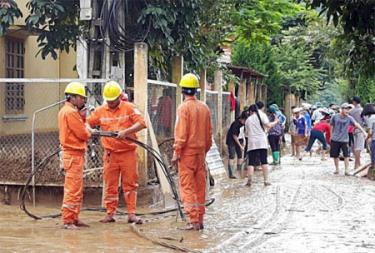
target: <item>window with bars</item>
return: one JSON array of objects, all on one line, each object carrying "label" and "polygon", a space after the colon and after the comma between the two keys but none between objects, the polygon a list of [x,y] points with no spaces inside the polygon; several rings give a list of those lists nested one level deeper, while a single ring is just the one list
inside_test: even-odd
[{"label": "window with bars", "polygon": [[[5,52],[6,50],[6,78],[24,78],[24,56],[25,52],[24,45],[23,41],[11,38],[7,38]],[[20,114],[24,112],[24,106],[25,102],[24,95],[24,83],[6,83],[5,90],[5,114]]]}]

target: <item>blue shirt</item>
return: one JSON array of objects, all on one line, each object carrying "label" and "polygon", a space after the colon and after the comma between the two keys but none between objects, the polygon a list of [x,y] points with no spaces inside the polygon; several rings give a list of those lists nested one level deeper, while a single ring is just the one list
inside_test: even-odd
[{"label": "blue shirt", "polygon": [[285,115],[282,114],[281,111],[276,111],[276,114],[279,120],[279,123],[283,126],[284,126],[286,122],[286,118]]},{"label": "blue shirt", "polygon": [[307,112],[305,112],[304,116],[306,123],[307,129],[311,129],[312,127],[312,123],[310,114]]},{"label": "blue shirt", "polygon": [[304,116],[299,116],[299,118],[298,119],[294,119],[293,121],[296,126],[297,131],[296,131],[298,135],[305,135],[305,126],[306,120]]}]

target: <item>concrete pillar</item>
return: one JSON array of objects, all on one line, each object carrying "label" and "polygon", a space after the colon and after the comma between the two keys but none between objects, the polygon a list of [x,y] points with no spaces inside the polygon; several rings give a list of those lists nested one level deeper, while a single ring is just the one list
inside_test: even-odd
[{"label": "concrete pillar", "polygon": [[223,136],[223,132],[222,125],[223,119],[222,102],[223,104],[222,97],[222,85],[223,75],[222,70],[216,70],[214,74],[214,90],[218,92],[217,117],[217,144],[220,150],[221,154],[223,150],[223,142],[222,140]]},{"label": "concrete pillar", "polygon": [[267,103],[267,86],[263,84],[262,87],[262,100],[266,105]]},{"label": "concrete pillar", "polygon": [[291,91],[286,91],[285,100],[285,115],[289,118],[290,118],[292,114],[291,107],[294,106],[298,106],[298,104],[296,102],[296,98],[295,94],[291,93]]},{"label": "concrete pillar", "polygon": [[200,100],[204,102],[205,104],[206,100],[206,90],[207,78],[206,80],[207,76],[207,72],[206,69],[205,69],[200,72],[200,78],[199,82],[200,86]]},{"label": "concrete pillar", "polygon": [[182,101],[181,89],[182,88],[178,85],[183,75],[183,57],[181,56],[174,56],[172,59],[172,83],[173,83],[177,84],[176,93],[176,109],[180,105]]},{"label": "concrete pillar", "polygon": [[248,105],[247,104],[246,97],[247,97],[246,90],[246,79],[242,78],[241,78],[239,86],[239,91],[240,107],[241,111],[243,110],[244,106]]},{"label": "concrete pillar", "polygon": [[284,104],[284,111],[285,115],[287,118],[289,120],[292,114],[291,111],[292,101],[292,97],[290,91],[285,91]]},{"label": "concrete pillar", "polygon": [[[228,91],[234,94],[232,95],[235,95],[235,84],[234,80],[230,80],[228,86]],[[230,121],[233,122],[235,118],[235,110],[233,110],[232,112],[231,110]]]},{"label": "concrete pillar", "polygon": [[263,103],[262,84],[260,82],[257,84],[257,97],[256,101],[262,101]]},{"label": "concrete pillar", "polygon": [[264,92],[265,96],[265,102],[269,103],[268,102],[268,86],[267,85],[263,86],[265,87],[264,91],[266,92]]},{"label": "concrete pillar", "polygon": [[254,79],[251,78],[250,80],[249,87],[249,104],[254,104],[255,102],[255,86]]},{"label": "concrete pillar", "polygon": [[[147,65],[148,53],[148,47],[146,43],[141,42],[139,43],[135,43],[134,54],[134,102],[143,113],[147,113],[147,104],[148,98],[147,94],[148,64]],[[139,180],[139,184],[145,186],[147,182],[148,177],[147,158],[147,152],[142,148],[137,148],[138,160]],[[147,131],[143,130],[138,134],[139,140],[144,143],[147,143]]]}]

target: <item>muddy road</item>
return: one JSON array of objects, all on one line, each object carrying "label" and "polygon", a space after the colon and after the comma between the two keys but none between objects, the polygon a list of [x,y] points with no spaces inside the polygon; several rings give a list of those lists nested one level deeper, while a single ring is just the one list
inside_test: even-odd
[{"label": "muddy road", "polygon": [[[245,180],[230,180],[223,177],[216,177],[217,185],[210,191],[210,196],[215,198],[215,202],[207,208],[204,232],[182,232],[176,228],[184,224],[180,221],[176,222],[175,216],[150,216],[145,218],[148,222],[138,227],[143,235],[174,245],[202,252],[375,252],[375,183],[369,180],[343,176],[343,171],[338,175],[333,175],[333,160],[321,162],[319,157],[305,158],[302,162],[289,157],[283,157],[281,168],[275,168],[270,174],[271,186],[264,188],[261,175],[258,171],[254,184],[251,189],[244,186]],[[126,216],[119,216],[115,224],[102,224],[98,222],[104,213],[92,212],[83,212],[80,217],[92,226],[78,231],[69,231],[62,229],[60,219],[34,221],[29,218],[16,206],[7,206],[0,204],[0,252],[150,252],[175,252],[137,236],[126,222]],[[53,208],[37,207],[36,214],[57,212],[59,207]]]}]

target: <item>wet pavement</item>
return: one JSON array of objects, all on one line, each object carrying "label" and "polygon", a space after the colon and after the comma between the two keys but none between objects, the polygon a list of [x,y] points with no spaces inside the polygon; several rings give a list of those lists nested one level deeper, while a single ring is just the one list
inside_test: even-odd
[{"label": "wet pavement", "polygon": [[[145,217],[149,221],[138,227],[144,235],[164,242],[193,250],[206,252],[375,252],[375,182],[360,178],[343,176],[343,162],[339,163],[342,169],[340,175],[333,175],[333,160],[322,162],[317,155],[300,161],[290,157],[282,157],[282,166],[274,168],[270,175],[271,186],[264,188],[261,173],[257,171],[254,184],[251,189],[244,186],[245,181],[240,179],[230,180],[223,177],[216,177],[216,186],[210,191],[210,197],[215,198],[215,202],[207,208],[205,230],[201,232],[180,231],[176,228],[184,224],[173,216],[164,217],[156,216]],[[80,217],[92,227],[77,231],[61,230],[61,221],[57,219],[34,221],[29,218],[16,206],[7,206],[0,204],[0,252],[174,252],[173,250],[157,245],[137,236],[127,223],[126,216],[119,216],[116,223],[102,224],[97,221],[104,215],[96,212],[83,212]],[[54,213],[58,209],[38,207],[35,213]]]}]

